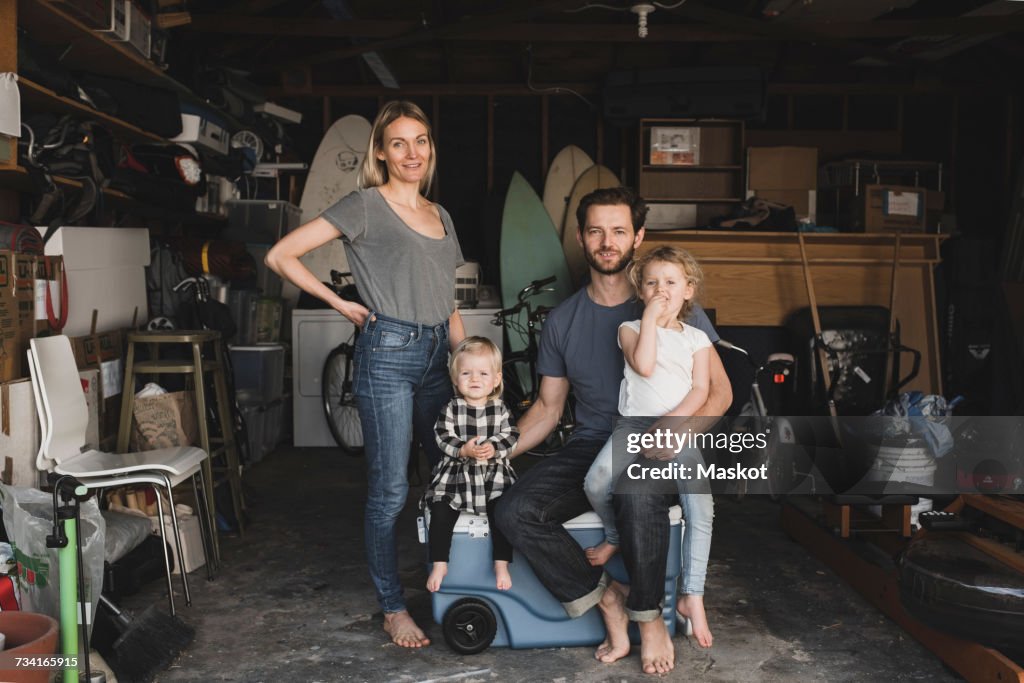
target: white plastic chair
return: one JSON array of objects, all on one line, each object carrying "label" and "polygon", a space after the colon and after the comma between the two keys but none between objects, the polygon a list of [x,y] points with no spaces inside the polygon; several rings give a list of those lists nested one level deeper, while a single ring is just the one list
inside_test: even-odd
[{"label": "white plastic chair", "polygon": [[[206,492],[202,479],[202,463],[209,455],[201,449],[189,446],[122,454],[108,453],[87,448],[85,444],[88,412],[70,342],[66,335],[31,339],[28,355],[34,395],[42,433],[40,449],[37,455],[37,469],[73,476],[88,488],[103,488],[141,484],[164,490],[167,494],[179,562],[184,560],[172,487],[191,478],[195,499],[203,508],[199,517],[208,576],[213,579],[210,546],[210,531],[204,521],[209,519],[205,509],[209,502],[199,492]],[[163,541],[170,613],[175,614],[171,572],[171,560],[167,548],[163,504],[158,490],[157,501],[161,536]],[[187,606],[191,604],[187,574],[182,566],[181,577]]]}]

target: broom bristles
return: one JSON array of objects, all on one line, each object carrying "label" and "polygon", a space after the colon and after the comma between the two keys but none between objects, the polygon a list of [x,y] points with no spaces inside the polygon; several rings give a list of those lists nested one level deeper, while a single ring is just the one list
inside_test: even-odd
[{"label": "broom bristles", "polygon": [[155,606],[151,606],[133,619],[125,632],[114,642],[109,663],[123,683],[150,683],[158,672],[165,670],[174,660],[195,638],[195,629],[178,618],[162,613]]}]

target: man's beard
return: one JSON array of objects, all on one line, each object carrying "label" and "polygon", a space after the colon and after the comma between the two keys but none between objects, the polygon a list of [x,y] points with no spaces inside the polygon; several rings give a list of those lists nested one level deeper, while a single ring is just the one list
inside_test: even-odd
[{"label": "man's beard", "polygon": [[619,260],[610,266],[604,266],[598,261],[596,255],[585,249],[584,252],[585,259],[590,266],[599,273],[605,275],[613,275],[622,272],[630,263],[633,257],[635,248],[631,245],[627,252],[623,254]]}]

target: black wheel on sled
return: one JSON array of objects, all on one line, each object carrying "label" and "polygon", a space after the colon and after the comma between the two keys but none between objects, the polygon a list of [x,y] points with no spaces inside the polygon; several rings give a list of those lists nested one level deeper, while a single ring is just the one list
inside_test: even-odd
[{"label": "black wheel on sled", "polygon": [[444,639],[451,649],[460,654],[467,655],[480,653],[489,647],[496,635],[497,629],[496,617],[490,607],[483,601],[471,598],[464,598],[454,603],[445,613],[442,624]]}]

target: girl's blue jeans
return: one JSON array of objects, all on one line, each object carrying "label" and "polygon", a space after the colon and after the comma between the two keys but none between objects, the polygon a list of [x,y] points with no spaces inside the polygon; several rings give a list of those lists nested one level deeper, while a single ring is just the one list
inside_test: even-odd
[{"label": "girl's blue jeans", "polygon": [[[615,485],[626,469],[636,458],[626,453],[627,435],[631,433],[643,433],[654,421],[653,417],[633,418],[623,417],[618,420],[614,431],[597,456],[586,476],[584,488],[592,507],[601,519],[605,529],[605,541],[612,545],[621,546],[612,502]],[[686,524],[681,548],[683,579],[682,593],[703,595],[711,544],[714,511],[713,498],[710,493],[690,492],[681,487],[679,498]],[[688,449],[676,457],[678,462],[685,462],[696,472],[695,463],[704,463],[699,449]]]},{"label": "girl's blue jeans", "polygon": [[398,569],[396,523],[407,499],[408,487],[407,470],[413,434],[423,447],[432,468],[442,457],[434,439],[434,425],[443,407],[453,394],[447,366],[449,348],[448,323],[429,325],[407,322],[370,312],[355,346],[353,388],[359,412],[364,439],[368,486],[364,523],[367,560],[379,604],[386,614],[406,610]]}]

